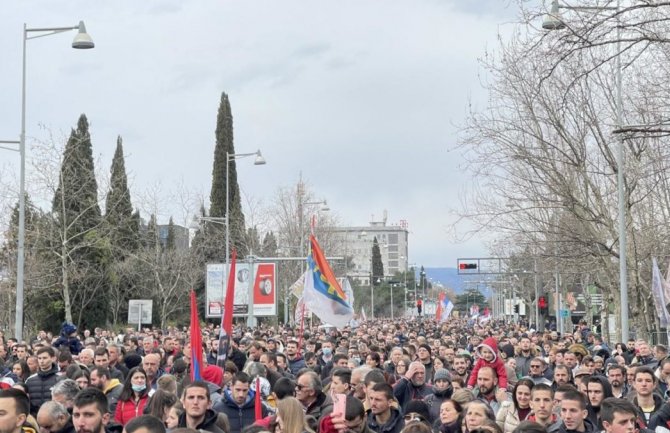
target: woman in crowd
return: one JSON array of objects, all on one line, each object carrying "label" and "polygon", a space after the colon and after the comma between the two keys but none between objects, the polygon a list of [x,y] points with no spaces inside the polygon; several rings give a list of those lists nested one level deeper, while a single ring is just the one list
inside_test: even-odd
[{"label": "woman in crowd", "polygon": [[436,429],[441,433],[461,433],[461,416],[463,412],[463,408],[460,403],[454,400],[446,400],[441,404],[440,411],[439,420],[436,424]]},{"label": "woman in crowd", "polygon": [[366,365],[371,368],[382,369],[382,364],[381,357],[378,352],[373,351],[368,354],[366,358]]},{"label": "woman in crowd", "polygon": [[502,429],[504,433],[510,433],[518,426],[520,422],[525,420],[531,410],[530,405],[531,393],[534,383],[531,379],[524,378],[519,380],[513,390],[512,395],[512,401],[506,401],[502,403],[496,417],[497,424]]},{"label": "woman in crowd", "polygon": [[18,378],[20,382],[25,382],[29,375],[30,375],[30,371],[28,365],[25,360],[19,360],[14,363],[12,367],[12,371]]},{"label": "woman in crowd", "polygon": [[145,372],[139,367],[135,367],[129,371],[123,386],[115,411],[114,420],[119,424],[124,425],[132,419],[143,414],[143,412],[149,398],[147,386],[147,377]]},{"label": "woman in crowd", "polygon": [[286,397],[277,401],[277,406],[276,421],[277,425],[275,429],[275,433],[315,433],[309,427],[306,420],[302,404],[294,397]]},{"label": "woman in crowd", "polygon": [[84,389],[90,386],[90,374],[87,369],[78,369],[78,371],[75,371],[71,376],[67,376],[76,382],[80,389]]},{"label": "woman in crowd", "polygon": [[178,401],[176,394],[166,390],[159,388],[151,397],[147,403],[144,412],[146,414],[154,416],[166,422],[170,410]]},{"label": "woman in crowd", "polygon": [[169,430],[174,429],[178,426],[179,421],[179,417],[183,414],[184,410],[182,403],[178,401],[168,410],[168,414],[165,421],[166,428]]},{"label": "woman in crowd", "polygon": [[462,426],[462,433],[469,433],[483,425],[485,420],[488,419],[495,422],[495,414],[489,405],[481,401],[476,400],[467,404],[467,406]]}]

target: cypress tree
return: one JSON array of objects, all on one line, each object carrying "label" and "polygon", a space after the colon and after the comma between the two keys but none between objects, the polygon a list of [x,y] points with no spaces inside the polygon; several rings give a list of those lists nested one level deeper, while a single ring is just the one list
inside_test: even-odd
[{"label": "cypress tree", "polygon": [[149,249],[155,249],[159,247],[159,236],[157,223],[155,214],[151,214],[147,227],[147,230],[145,236],[145,240],[144,245]]},{"label": "cypress tree", "polygon": [[[216,141],[212,177],[212,187],[210,197],[210,217],[225,217],[226,205],[226,200],[229,200],[230,243],[229,248],[235,247],[239,250],[237,255],[246,253],[245,243],[246,235],[244,217],[241,206],[239,186],[237,180],[236,161],[227,162],[227,154],[235,154],[233,135],[233,119],[228,94],[222,92],[217,118],[217,124],[215,133]],[[215,231],[222,247],[225,243],[225,227],[220,225]],[[209,257],[221,259],[225,257],[225,250],[220,247],[218,257]],[[229,194],[226,198],[226,181],[230,181]],[[226,170],[230,171],[227,177]]]},{"label": "cypress tree", "polygon": [[380,249],[376,235],[373,240],[372,253],[372,272],[373,284],[377,285],[381,283],[376,280],[383,279],[384,275],[383,264]]},{"label": "cypress tree", "polygon": [[137,250],[139,243],[138,232],[133,214],[133,210],[129,191],[125,166],[121,135],[117,139],[117,145],[111,167],[111,172],[110,189],[106,198],[106,213],[105,218],[107,222],[109,231],[110,242],[115,251],[115,257],[124,257],[128,252]]},{"label": "cypress tree", "polygon": [[105,239],[101,225],[102,218],[98,198],[98,186],[96,181],[89,126],[86,116],[82,114],[78,120],[77,128],[72,130],[64,151],[60,172],[59,182],[52,204],[56,237],[53,242],[57,254],[61,259],[62,287],[66,320],[75,320],[79,326],[102,326],[106,324],[107,308],[106,310],[105,265],[109,259]]},{"label": "cypress tree", "polygon": [[261,249],[261,255],[264,257],[273,257],[277,256],[277,241],[275,236],[273,232],[269,230],[265,235],[262,242]]},{"label": "cypress tree", "polygon": [[172,216],[169,219],[167,236],[166,243],[166,250],[174,250],[175,248],[175,231],[174,224]]}]

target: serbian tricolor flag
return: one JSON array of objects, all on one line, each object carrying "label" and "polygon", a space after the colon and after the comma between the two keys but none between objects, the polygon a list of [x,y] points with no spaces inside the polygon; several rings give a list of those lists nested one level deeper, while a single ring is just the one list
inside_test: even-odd
[{"label": "serbian tricolor flag", "polygon": [[217,354],[217,364],[225,373],[225,365],[227,358],[230,341],[230,337],[232,333],[233,312],[234,300],[234,292],[236,269],[236,249],[233,249],[226,288],[226,293],[219,335],[219,348]]},{"label": "serbian tricolor flag", "polygon": [[198,314],[196,295],[192,289],[190,296],[191,307],[190,328],[191,360],[191,381],[202,380],[201,371],[203,363],[202,354],[203,354],[202,339]]},{"label": "serbian tricolor flag", "polygon": [[346,295],[340,286],[314,235],[310,235],[310,253],[307,259],[309,269],[306,274],[303,296],[305,303],[312,313],[319,317],[323,322],[342,328],[347,326],[353,317],[353,309]]}]

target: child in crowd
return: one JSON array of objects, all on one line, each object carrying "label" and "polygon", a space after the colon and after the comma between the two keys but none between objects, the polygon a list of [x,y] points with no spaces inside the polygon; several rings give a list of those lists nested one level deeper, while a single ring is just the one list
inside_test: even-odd
[{"label": "child in crowd", "polygon": [[486,366],[492,368],[496,371],[498,378],[498,387],[501,389],[507,389],[507,375],[504,363],[498,355],[498,349],[496,340],[492,337],[488,337],[481,344],[476,347],[475,351],[478,357],[468,381],[468,388],[472,389],[476,385],[478,372],[481,368]]}]

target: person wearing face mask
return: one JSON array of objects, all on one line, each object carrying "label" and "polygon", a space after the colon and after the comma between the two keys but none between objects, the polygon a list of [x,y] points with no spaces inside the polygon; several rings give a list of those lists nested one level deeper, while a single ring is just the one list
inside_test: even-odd
[{"label": "person wearing face mask", "polygon": [[129,371],[125,381],[115,409],[114,420],[121,425],[126,425],[132,419],[143,414],[144,409],[149,399],[149,394],[147,386],[147,374],[139,367],[135,367]]},{"label": "person wearing face mask", "polygon": [[320,368],[320,374],[322,381],[326,378],[330,377],[330,374],[333,369],[333,355],[334,342],[329,339],[322,342],[322,346],[320,351],[321,355],[317,357],[317,361]]}]

